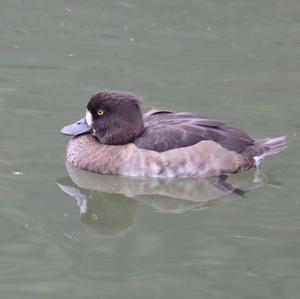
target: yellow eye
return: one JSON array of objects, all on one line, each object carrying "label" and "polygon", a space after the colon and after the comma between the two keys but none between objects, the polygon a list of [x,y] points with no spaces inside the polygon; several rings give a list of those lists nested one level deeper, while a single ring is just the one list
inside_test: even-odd
[{"label": "yellow eye", "polygon": [[103,116],[104,112],[103,110],[99,109],[97,112],[98,116]]}]

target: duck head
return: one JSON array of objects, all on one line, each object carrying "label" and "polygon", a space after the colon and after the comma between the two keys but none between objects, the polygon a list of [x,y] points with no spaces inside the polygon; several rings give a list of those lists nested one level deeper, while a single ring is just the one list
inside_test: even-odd
[{"label": "duck head", "polygon": [[130,92],[112,91],[102,91],[91,97],[91,98],[87,106],[85,118],[78,121],[61,129],[61,133],[65,135],[75,136],[83,134],[91,134],[97,138],[100,143],[114,145],[126,144],[131,142],[143,132],[144,128],[143,118],[139,103],[140,102],[136,95]]}]

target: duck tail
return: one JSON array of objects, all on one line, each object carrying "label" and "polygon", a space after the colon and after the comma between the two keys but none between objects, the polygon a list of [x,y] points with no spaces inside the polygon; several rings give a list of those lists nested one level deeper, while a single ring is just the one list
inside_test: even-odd
[{"label": "duck tail", "polygon": [[263,159],[267,156],[276,154],[283,151],[284,150],[288,147],[287,145],[287,141],[286,136],[282,136],[273,138],[260,139],[256,140],[256,144],[260,150],[260,153],[254,157],[255,163],[257,167]]}]

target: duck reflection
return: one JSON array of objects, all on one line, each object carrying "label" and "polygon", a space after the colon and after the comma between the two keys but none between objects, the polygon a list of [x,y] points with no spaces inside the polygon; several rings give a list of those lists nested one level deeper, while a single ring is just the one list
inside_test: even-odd
[{"label": "duck reflection", "polygon": [[130,229],[133,224],[139,203],[135,200],[124,196],[116,196],[115,194],[102,192],[80,188],[73,186],[74,183],[68,178],[59,179],[58,185],[61,189],[63,191],[75,199],[80,210],[80,220],[88,229],[97,233],[98,235],[106,237],[119,237],[124,235],[126,231]]},{"label": "duck reflection", "polygon": [[80,210],[80,219],[85,226],[97,232],[99,235],[109,237],[116,237],[124,235],[132,226],[139,207],[139,205],[147,205],[160,212],[165,213],[183,213],[191,210],[204,209],[230,194],[235,195],[226,198],[238,198],[243,197],[246,191],[260,186],[263,182],[254,182],[253,177],[253,172],[247,172],[229,177],[211,178],[179,179],[171,179],[135,178],[119,176],[108,176],[84,171],[74,167],[66,162],[66,168],[70,177],[63,178],[58,180],[58,186],[66,193],[75,199]]}]

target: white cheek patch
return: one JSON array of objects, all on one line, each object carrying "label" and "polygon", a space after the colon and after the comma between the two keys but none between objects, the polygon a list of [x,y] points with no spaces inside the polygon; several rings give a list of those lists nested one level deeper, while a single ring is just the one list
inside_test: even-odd
[{"label": "white cheek patch", "polygon": [[92,115],[87,109],[86,112],[86,117],[85,115],[86,122],[88,125],[88,126],[92,127],[93,119],[92,120]]}]

